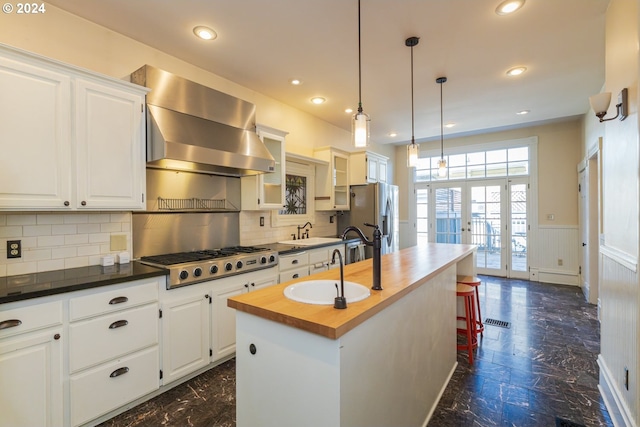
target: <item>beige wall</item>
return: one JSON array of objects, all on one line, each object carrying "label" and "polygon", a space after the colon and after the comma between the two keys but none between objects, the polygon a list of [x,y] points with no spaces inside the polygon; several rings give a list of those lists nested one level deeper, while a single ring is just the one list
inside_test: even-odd
[{"label": "beige wall", "polygon": [[[578,225],[577,165],[581,158],[582,142],[582,126],[580,118],[567,121],[519,129],[455,138],[445,139],[444,144],[445,155],[448,147],[458,147],[467,146],[532,137],[538,137],[538,216],[540,225]],[[396,182],[400,185],[409,185],[410,175],[407,171],[406,164],[406,148],[402,146],[396,148]],[[400,218],[406,220],[410,217],[409,206],[411,199],[407,193],[400,200]],[[421,143],[421,151],[439,150],[439,142]],[[548,213],[554,214],[556,220],[550,221],[545,218]]]},{"label": "beige wall", "polygon": [[[591,111],[584,120],[583,156],[594,151],[599,138],[603,140],[600,154],[602,163],[603,210],[601,244],[599,251],[599,284],[601,335],[600,354],[598,360],[600,375],[600,385],[610,413],[617,425],[639,425],[640,397],[638,386],[640,379],[638,355],[640,351],[639,329],[640,317],[640,300],[638,269],[640,213],[639,206],[640,201],[638,181],[640,162],[639,158],[638,77],[640,71],[638,49],[640,37],[639,0],[611,0],[606,15],[606,55],[604,91],[612,92],[612,104],[609,109],[609,118],[615,115],[615,101],[621,89],[627,87],[629,91],[629,115],[624,121],[614,120],[599,124]],[[624,386],[624,368],[630,368],[629,389]]]}]

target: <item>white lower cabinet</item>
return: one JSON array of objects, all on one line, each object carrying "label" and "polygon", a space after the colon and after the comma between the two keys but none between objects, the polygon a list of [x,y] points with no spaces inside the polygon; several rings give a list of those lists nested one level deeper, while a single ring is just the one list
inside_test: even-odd
[{"label": "white lower cabinet", "polygon": [[209,287],[204,284],[197,284],[181,288],[163,291],[161,307],[162,311],[162,360],[163,384],[167,384],[176,380],[209,364],[210,356],[209,346],[210,324],[210,302]]},{"label": "white lower cabinet", "polygon": [[227,307],[227,299],[232,296],[276,284],[278,279],[277,268],[265,269],[168,290],[163,290],[161,294],[162,326],[162,360],[163,384],[168,384],[205,367],[210,363],[215,362],[231,355],[235,352],[235,310]]},{"label": "white lower cabinet", "polygon": [[212,361],[218,360],[233,354],[236,350],[236,310],[232,309],[227,306],[227,299],[233,296],[248,292],[254,291],[277,284],[278,280],[277,268],[276,267],[249,273],[212,282],[213,287],[212,294],[213,299],[212,314],[211,343],[212,347]]},{"label": "white lower cabinet", "polygon": [[160,369],[158,313],[158,279],[145,279],[94,291],[83,292],[69,299],[69,382],[70,426],[78,426],[108,413],[134,400],[158,389],[160,384]]},{"label": "white lower cabinet", "polygon": [[61,327],[18,335],[12,338],[0,340],[0,400],[0,426],[5,427],[59,426],[63,424],[63,392]]},{"label": "white lower cabinet", "polygon": [[159,358],[158,347],[154,346],[105,363],[71,376],[70,383],[70,407],[71,425],[77,426],[109,412],[157,389],[159,385]]},{"label": "white lower cabinet", "polygon": [[279,282],[282,283],[317,273],[326,271],[329,269],[339,267],[339,262],[336,256],[336,264],[331,264],[332,256],[334,250],[339,249],[344,261],[345,245],[341,244],[312,249],[280,256],[279,261],[279,266],[280,270],[279,277]]}]

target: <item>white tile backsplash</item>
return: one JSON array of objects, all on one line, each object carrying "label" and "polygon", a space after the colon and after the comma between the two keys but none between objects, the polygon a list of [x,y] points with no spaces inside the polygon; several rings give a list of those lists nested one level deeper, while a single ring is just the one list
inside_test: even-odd
[{"label": "white tile backsplash", "polygon": [[[114,254],[120,251],[110,251],[110,238],[112,234],[126,235],[127,249],[131,254],[132,230],[131,212],[63,213],[30,213],[12,213],[0,214],[0,277],[95,265],[100,264],[100,257],[109,254]],[[22,257],[17,259],[7,259],[6,240],[21,240],[22,248]]]},{"label": "white tile backsplash", "polygon": [[[297,234],[297,226],[272,227],[270,219],[270,211],[242,211],[240,214],[240,245],[253,246],[277,242],[291,239],[291,234]],[[336,214],[333,212],[315,212],[315,219],[309,232],[309,237],[329,237],[337,235],[337,223],[330,223],[330,216]],[[260,227],[260,217],[265,217],[264,226]],[[304,221],[299,224],[302,225]]]}]

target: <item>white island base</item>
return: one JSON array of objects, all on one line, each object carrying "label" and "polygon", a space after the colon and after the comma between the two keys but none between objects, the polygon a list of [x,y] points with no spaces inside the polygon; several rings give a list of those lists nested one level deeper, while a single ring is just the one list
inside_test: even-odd
[{"label": "white island base", "polygon": [[[295,427],[416,426],[426,425],[456,366],[456,312],[455,289],[456,275],[461,273],[453,263],[404,296],[336,339],[332,339],[237,310],[237,368],[237,427]],[[463,261],[465,269],[472,268],[473,253]],[[250,351],[255,345],[255,355]]]}]

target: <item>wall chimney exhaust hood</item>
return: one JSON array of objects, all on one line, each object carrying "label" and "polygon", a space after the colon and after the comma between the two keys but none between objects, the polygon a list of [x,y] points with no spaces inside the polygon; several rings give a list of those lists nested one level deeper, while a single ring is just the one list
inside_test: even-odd
[{"label": "wall chimney exhaust hood", "polygon": [[240,176],[271,172],[275,170],[275,161],[255,132],[255,105],[151,66],[145,65],[131,74],[131,82],[151,88],[151,92],[147,96],[147,166],[150,167],[231,176]]}]

